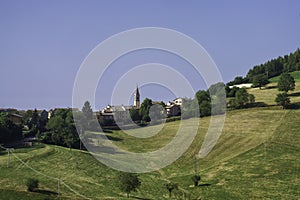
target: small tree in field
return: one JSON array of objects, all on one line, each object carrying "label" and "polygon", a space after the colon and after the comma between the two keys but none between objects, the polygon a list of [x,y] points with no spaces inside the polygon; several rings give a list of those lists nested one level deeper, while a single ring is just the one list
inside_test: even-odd
[{"label": "small tree in field", "polygon": [[199,185],[198,184],[201,179],[202,178],[198,175],[193,175],[191,178],[193,182],[195,187]]},{"label": "small tree in field", "polygon": [[174,189],[178,189],[178,184],[176,183],[170,182],[166,184],[165,183],[165,188],[168,190],[169,194],[169,198],[171,198],[172,192]]},{"label": "small tree in field", "polygon": [[29,178],[29,180],[28,178],[26,182],[27,190],[31,192],[38,188],[38,180],[37,179]]},{"label": "small tree in field", "polygon": [[293,77],[289,74],[287,73],[283,73],[280,77],[279,81],[278,82],[278,89],[279,91],[283,91],[287,93],[290,90],[294,90],[295,88],[295,81]]},{"label": "small tree in field", "polygon": [[277,94],[277,96],[275,100],[277,104],[282,106],[283,108],[284,109],[288,107],[289,104],[290,106],[290,99],[287,94],[288,93],[279,93],[281,94]]},{"label": "small tree in field", "polygon": [[121,174],[120,174],[118,178],[119,178],[119,186],[120,190],[126,193],[128,198],[129,198],[129,196],[130,192],[134,191],[138,190],[137,189],[141,184],[140,179],[139,181],[138,175],[129,173],[123,173]]}]

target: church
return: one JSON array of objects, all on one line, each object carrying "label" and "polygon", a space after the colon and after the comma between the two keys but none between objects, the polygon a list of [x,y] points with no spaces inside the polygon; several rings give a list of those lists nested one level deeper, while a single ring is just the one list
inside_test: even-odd
[{"label": "church", "polygon": [[100,124],[107,125],[115,125],[117,120],[118,124],[126,124],[126,122],[130,122],[131,121],[130,114],[130,110],[133,109],[140,109],[140,104],[141,106],[140,99],[140,95],[139,90],[137,85],[134,95],[133,106],[117,105],[108,105],[102,110],[98,112],[97,116],[100,123]]}]

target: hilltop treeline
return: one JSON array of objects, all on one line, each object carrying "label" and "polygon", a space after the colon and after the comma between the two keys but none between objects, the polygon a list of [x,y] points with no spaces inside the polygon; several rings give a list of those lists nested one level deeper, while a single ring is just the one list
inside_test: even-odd
[{"label": "hilltop treeline", "polygon": [[272,59],[262,64],[255,66],[251,69],[250,69],[245,77],[239,76],[234,79],[234,80],[227,83],[228,86],[233,85],[245,83],[253,82],[254,78],[259,75],[264,75],[268,78],[273,78],[271,77],[277,76],[283,73],[284,72],[289,72],[296,71],[300,70],[300,49],[298,48],[295,52],[291,53],[288,55],[280,56],[274,59]]}]

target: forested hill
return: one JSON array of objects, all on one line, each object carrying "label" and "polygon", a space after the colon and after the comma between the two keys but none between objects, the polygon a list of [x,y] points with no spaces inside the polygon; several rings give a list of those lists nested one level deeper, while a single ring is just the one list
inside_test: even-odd
[{"label": "forested hill", "polygon": [[227,85],[232,85],[244,83],[252,82],[254,77],[258,75],[265,75],[268,77],[266,78],[271,78],[275,76],[277,76],[284,72],[289,72],[296,71],[300,70],[300,49],[298,48],[295,52],[291,53],[288,55],[280,56],[274,59],[272,59],[260,65],[255,66],[251,69],[250,69],[245,77],[238,76],[232,81],[227,83]]}]

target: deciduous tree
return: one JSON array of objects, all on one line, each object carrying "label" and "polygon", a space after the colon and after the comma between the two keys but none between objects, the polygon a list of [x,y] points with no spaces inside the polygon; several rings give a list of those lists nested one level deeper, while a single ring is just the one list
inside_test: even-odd
[{"label": "deciduous tree", "polygon": [[288,93],[279,93],[281,94],[277,94],[277,96],[275,100],[277,104],[282,106],[284,110],[286,108],[287,108],[288,105],[290,105],[290,99],[287,94]]},{"label": "deciduous tree", "polygon": [[295,81],[293,77],[289,74],[287,73],[283,73],[280,77],[279,81],[278,82],[278,89],[279,91],[283,91],[287,93],[290,90],[294,90],[295,88]]},{"label": "deciduous tree", "polygon": [[152,105],[152,100],[148,98],[146,98],[142,103],[140,109],[140,115],[143,121],[149,122],[151,120],[149,116],[149,112],[150,108],[153,104]]},{"label": "deciduous tree", "polygon": [[126,192],[128,199],[129,197],[130,192],[135,191],[136,191],[139,186],[140,188],[141,183],[140,179],[139,181],[138,175],[130,173],[123,173],[119,175],[118,180],[118,185],[121,191]]},{"label": "deciduous tree", "polygon": [[251,94],[249,94],[245,88],[240,88],[236,93],[235,98],[230,100],[229,103],[230,106],[237,109],[244,108],[251,104],[255,103],[255,96]]}]

